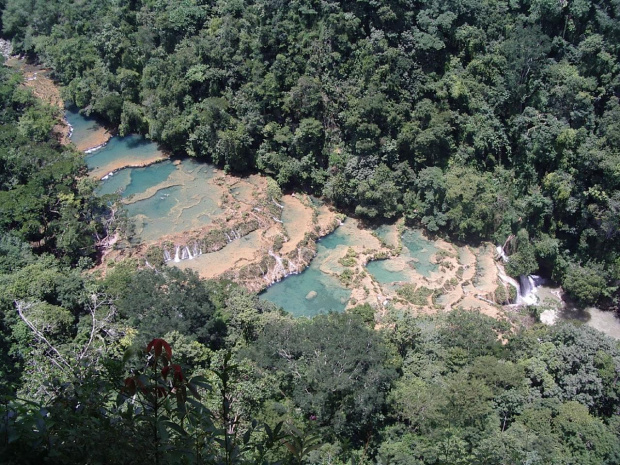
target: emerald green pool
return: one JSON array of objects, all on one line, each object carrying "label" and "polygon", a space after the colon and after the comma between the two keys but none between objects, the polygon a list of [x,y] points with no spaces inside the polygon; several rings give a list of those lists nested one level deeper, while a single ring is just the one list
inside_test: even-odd
[{"label": "emerald green pool", "polygon": [[142,222],[143,227],[150,222],[156,222],[165,221],[165,219],[170,213],[172,209],[176,204],[176,199],[182,189],[181,186],[171,186],[173,187],[164,188],[156,191],[155,195],[139,202],[131,203],[127,205],[127,210],[130,217],[135,217],[142,214],[146,219]]},{"label": "emerald green pool", "polygon": [[78,146],[82,141],[86,140],[92,136],[94,132],[101,128],[101,125],[92,118],[86,117],[80,114],[76,108],[73,108],[66,110],[65,115],[67,122],[72,126],[73,130],[71,137],[71,140]]},{"label": "emerald green pool", "polygon": [[[112,137],[105,146],[88,152],[85,156],[85,161],[90,171],[97,170],[98,176],[103,176],[119,168],[123,164],[127,166],[145,164],[164,156],[157,144],[138,135],[130,135],[125,137]],[[89,141],[97,130],[101,129],[101,125],[91,118],[83,116],[75,109],[68,109],[64,115],[72,128],[71,140],[78,146]]]},{"label": "emerald green pool", "polygon": [[[219,203],[222,194],[221,189],[210,182],[214,175],[214,167],[190,158],[175,163],[169,160],[142,167],[121,169],[104,176],[97,192],[101,195],[119,192],[125,201],[127,211],[135,226],[134,242],[157,240],[163,236],[201,227],[211,222],[213,216],[222,213]],[[137,135],[132,135],[125,137],[112,137],[107,145],[85,156],[86,163],[91,170],[106,167],[112,168],[124,165],[137,165],[159,159],[163,155],[156,144]],[[90,137],[99,126],[94,120],[87,118],[72,110],[68,110],[66,116],[73,129],[72,140],[77,143]]]},{"label": "emerald green pool", "polygon": [[[320,240],[317,244],[317,254],[309,267],[300,274],[288,276],[280,282],[272,285],[263,293],[261,297],[278,305],[296,317],[310,317],[332,311],[340,312],[344,311],[352,292],[342,285],[336,276],[321,271],[321,267],[335,250],[339,247],[351,245],[351,238],[340,229]],[[312,298],[307,298],[310,292],[315,292],[316,296]]]},{"label": "emerald green pool", "polygon": [[143,162],[151,160],[161,153],[156,143],[150,141],[139,135],[130,135],[125,137],[114,137],[110,139],[106,146],[100,149],[86,155],[85,160],[88,167],[91,170],[109,166],[113,167],[120,161],[124,162],[128,165],[137,165]]},{"label": "emerald green pool", "polygon": [[398,245],[394,240],[397,233],[395,230],[396,226],[394,225],[382,225],[375,229],[374,231],[379,238],[387,244],[394,247]]},{"label": "emerald green pool", "polygon": [[[431,273],[438,270],[438,264],[431,263],[430,259],[438,250],[432,242],[423,237],[420,231],[407,229],[401,237],[403,248],[401,255],[406,261],[409,268],[426,277],[430,277]],[[368,263],[367,269],[379,283],[386,284],[401,281],[408,281],[409,277],[407,269],[393,269],[393,260],[379,260]]]},{"label": "emerald green pool", "polygon": [[147,167],[139,168],[130,168],[121,170],[108,177],[101,185],[98,191],[99,195],[111,194],[120,191],[123,198],[138,194],[145,192],[148,188],[165,182],[175,170],[176,168],[171,161],[164,161]]},{"label": "emerald green pool", "polygon": [[425,238],[419,230],[406,230],[402,236],[403,249],[407,249],[407,254],[413,261],[412,265],[419,273],[426,277],[430,277],[431,273],[438,270],[438,265],[430,262],[432,256],[438,252],[438,250],[431,241]]},{"label": "emerald green pool", "polygon": [[[104,181],[100,193],[124,187],[123,197],[127,199],[127,212],[134,222],[136,236],[142,241],[156,240],[164,236],[202,227],[210,223],[213,217],[223,212],[219,205],[222,190],[210,182],[214,175],[214,170],[212,166],[188,158],[176,164],[167,161],[141,168],[125,168]],[[106,185],[110,182],[110,188]]]},{"label": "emerald green pool", "polygon": [[372,261],[367,264],[367,270],[380,284],[388,284],[396,282],[403,282],[408,280],[408,276],[403,270],[394,270],[389,268],[390,260],[375,260],[377,261]]}]

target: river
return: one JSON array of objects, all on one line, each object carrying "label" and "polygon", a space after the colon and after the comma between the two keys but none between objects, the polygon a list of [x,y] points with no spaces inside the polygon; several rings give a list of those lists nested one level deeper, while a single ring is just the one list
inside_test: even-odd
[{"label": "river", "polygon": [[[262,177],[243,179],[226,177],[211,165],[191,159],[169,160],[155,143],[132,134],[126,137],[113,137],[103,146],[89,152],[85,158],[92,175],[103,179],[98,194],[120,193],[135,227],[133,243],[160,244],[163,238],[171,238],[172,250],[167,252],[168,264],[195,270],[205,278],[213,278],[262,260],[268,255],[277,259],[276,267],[283,267],[285,253],[291,255],[300,250],[297,244],[310,232],[320,228],[321,215],[329,216],[326,207],[319,209],[317,200],[302,196],[286,196],[277,204],[279,217],[267,214],[274,219],[241,238],[233,229],[228,236],[228,243],[221,250],[199,254],[197,245],[191,250],[178,244],[178,238],[233,220],[235,215],[246,219],[264,209],[256,200],[266,189]],[[449,310],[455,306],[479,310],[493,317],[501,317],[502,307],[493,303],[495,289],[501,283],[500,272],[495,264],[494,247],[489,244],[478,247],[457,247],[444,241],[430,241],[420,231],[396,225],[383,226],[374,231],[360,227],[355,219],[347,219],[334,232],[319,240],[316,246],[316,255],[307,268],[300,273],[291,265],[274,278],[280,282],[264,282],[268,287],[260,296],[277,304],[295,316],[310,316],[331,311],[340,312],[355,305],[367,302],[380,309],[389,304],[398,310],[413,308],[417,314]],[[555,312],[552,318],[582,322],[620,339],[620,321],[612,314],[592,308],[582,311],[564,308]],[[72,139],[82,147],[90,141],[101,141],[102,128],[94,121],[74,111],[66,114],[73,128]],[[416,305],[403,300],[398,291],[405,284],[418,290],[429,289],[430,295]],[[279,252],[274,252],[274,242],[279,235],[287,239]],[[557,290],[536,289],[541,294],[557,295]]]}]

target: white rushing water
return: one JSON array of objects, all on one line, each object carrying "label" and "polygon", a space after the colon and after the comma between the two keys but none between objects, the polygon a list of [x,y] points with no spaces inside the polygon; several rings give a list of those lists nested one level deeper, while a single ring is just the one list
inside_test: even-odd
[{"label": "white rushing water", "polygon": [[4,59],[9,59],[12,54],[12,45],[10,41],[3,39],[0,38],[0,54],[6,58]]},{"label": "white rushing water", "polygon": [[[501,263],[497,263],[498,273],[501,280],[505,283],[514,286],[517,291],[517,295],[515,305],[537,305],[539,301],[538,292],[538,287],[544,284],[545,280],[539,276],[535,275],[520,275],[518,281],[506,274],[504,268]],[[497,254],[497,258],[500,258],[503,263],[507,263],[509,259],[501,245],[496,247]]]},{"label": "white rushing water", "polygon": [[520,286],[518,289],[518,294],[520,297],[522,304],[527,305],[537,305],[539,301],[538,291],[539,287],[545,284],[545,280],[539,276],[535,275],[530,275],[526,276],[522,275],[518,277]]},{"label": "white rushing water", "polygon": [[507,262],[508,262],[508,257],[505,252],[503,248],[503,247],[498,245],[496,248],[497,253],[504,263]]},{"label": "white rushing water", "polygon": [[[585,309],[578,309],[569,304],[565,303],[562,289],[558,286],[552,286],[549,282],[537,275],[520,276],[518,282],[505,274],[502,263],[497,263],[500,279],[505,283],[513,285],[517,288],[517,296],[516,305],[541,305],[544,309],[540,315],[540,322],[547,325],[553,325],[561,321],[579,322],[600,331],[615,339],[620,339],[620,318],[612,311],[603,311],[594,307],[589,307]],[[510,260],[501,246],[497,246],[497,256],[504,263]]]}]

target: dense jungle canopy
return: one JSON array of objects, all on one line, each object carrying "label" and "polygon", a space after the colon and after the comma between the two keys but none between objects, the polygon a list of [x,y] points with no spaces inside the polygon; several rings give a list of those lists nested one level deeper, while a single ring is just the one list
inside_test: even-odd
[{"label": "dense jungle canopy", "polygon": [[56,79],[65,87],[65,100],[119,128],[121,133],[142,132],[177,153],[203,158],[238,173],[256,169],[275,177],[283,188],[304,188],[365,219],[383,221],[402,215],[432,232],[446,233],[457,239],[502,241],[521,230],[520,259],[513,262],[513,274],[527,274],[538,269],[562,284],[580,301],[592,303],[611,298],[620,275],[618,235],[620,216],[619,83],[620,4],[616,1],[556,0],[508,1],[439,0],[425,1],[232,1],[168,0],[128,1],[14,0],[6,2],[2,18],[3,34],[12,39],[16,51],[53,66]]}]

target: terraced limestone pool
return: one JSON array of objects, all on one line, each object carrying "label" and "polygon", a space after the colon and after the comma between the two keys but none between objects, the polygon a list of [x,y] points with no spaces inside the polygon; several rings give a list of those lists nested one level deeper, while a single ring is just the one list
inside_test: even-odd
[{"label": "terraced limestone pool", "polygon": [[[222,191],[213,181],[215,171],[213,166],[190,159],[174,162],[168,160],[152,163],[166,158],[156,144],[136,135],[132,135],[125,137],[112,137],[104,147],[86,155],[85,160],[92,174],[103,179],[98,191],[99,195],[120,193],[126,204],[127,211],[135,225],[135,242],[155,241],[164,236],[198,228],[211,222],[213,216],[222,213],[219,203]],[[81,115],[75,111],[67,111],[66,118],[73,127],[72,141],[76,143],[86,141],[96,131],[100,130],[100,126],[94,121]],[[143,167],[121,167],[148,164]]]},{"label": "terraced limestone pool", "polygon": [[169,161],[167,161],[141,168],[134,168],[124,169],[117,172],[110,176],[102,183],[97,191],[99,195],[111,194],[117,192],[121,192],[123,197],[126,199],[134,195],[143,193],[152,186],[156,186],[165,182],[172,174],[176,170],[176,166]]},{"label": "terraced limestone pool", "polygon": [[[430,261],[431,258],[438,250],[433,243],[424,237],[420,231],[407,229],[402,235],[401,239],[403,248],[400,256],[397,261],[393,259],[373,261],[367,264],[367,269],[379,283],[386,284],[390,284],[396,282],[409,282],[412,270],[426,277],[430,277],[432,272],[438,271],[438,266]],[[384,229],[376,233],[381,237],[389,237]]]},{"label": "terraced limestone pool", "polygon": [[342,285],[337,278],[328,272],[325,267],[337,248],[352,246],[356,239],[352,235],[350,229],[341,226],[334,232],[317,242],[317,255],[312,261],[310,266],[300,274],[288,276],[280,282],[274,284],[261,294],[261,297],[280,306],[293,315],[299,317],[310,317],[331,311],[342,312],[345,308],[352,292]]},{"label": "terraced limestone pool", "polygon": [[[128,213],[135,222],[138,241],[157,240],[164,236],[198,228],[211,222],[212,218],[223,212],[218,203],[223,192],[214,181],[215,172],[212,166],[189,159],[174,163],[168,160],[143,167],[116,169],[120,166],[148,164],[164,157],[157,145],[133,134],[124,138],[113,137],[104,147],[86,156],[87,166],[106,177],[97,191],[101,195],[119,192],[127,204]],[[349,221],[318,243],[318,253],[308,269],[298,275],[290,276],[267,289],[261,297],[277,304],[296,316],[310,316],[331,311],[344,311],[352,292],[341,284],[336,276],[342,271],[335,252],[351,246],[363,246],[353,220]],[[395,259],[370,262],[366,268],[380,283],[392,286],[397,282],[408,282],[413,273],[428,277],[439,268],[429,260],[439,250],[418,231],[406,230],[401,237],[403,248],[401,256]],[[230,262],[248,263],[261,245],[260,233],[256,231],[213,254],[209,254],[178,264],[184,267],[206,266],[215,276],[226,269]],[[581,312],[564,309],[559,312],[558,319],[581,321],[620,340],[620,320],[612,313],[591,309]],[[69,110],[66,117],[73,128],[72,139],[76,145],[86,145],[101,128],[97,122]],[[293,236],[303,217],[300,209],[285,209],[282,219],[289,236]],[[380,227],[376,232],[388,245],[395,246],[399,236],[394,225]],[[233,187],[231,191],[235,199],[247,201],[252,198],[254,188],[248,183]],[[459,251],[460,262],[472,262],[471,252]],[[311,199],[315,205],[320,205],[320,201]]]},{"label": "terraced limestone pool", "polygon": [[149,164],[157,160],[165,158],[165,156],[154,142],[150,141],[139,135],[130,135],[125,137],[114,137],[102,148],[86,155],[85,160],[90,171],[97,177],[102,177],[125,166],[137,166]]},{"label": "terraced limestone pool", "polygon": [[77,109],[67,109],[65,115],[67,122],[71,125],[72,129],[71,141],[78,147],[86,145],[87,147],[89,141],[97,131],[101,129],[101,125],[91,118],[84,117],[78,113]]},{"label": "terraced limestone pool", "polygon": [[141,168],[125,168],[104,180],[99,190],[100,194],[120,192],[126,203],[127,211],[135,226],[135,236],[141,241],[154,241],[166,236],[202,227],[210,223],[213,217],[224,211],[218,206],[222,191],[213,181],[215,174],[213,166],[190,159],[185,159],[177,163],[166,161]]},{"label": "terraced limestone pool", "polygon": [[398,229],[396,224],[391,225],[387,224],[377,227],[374,231],[375,233],[386,245],[394,247],[398,246]]}]

